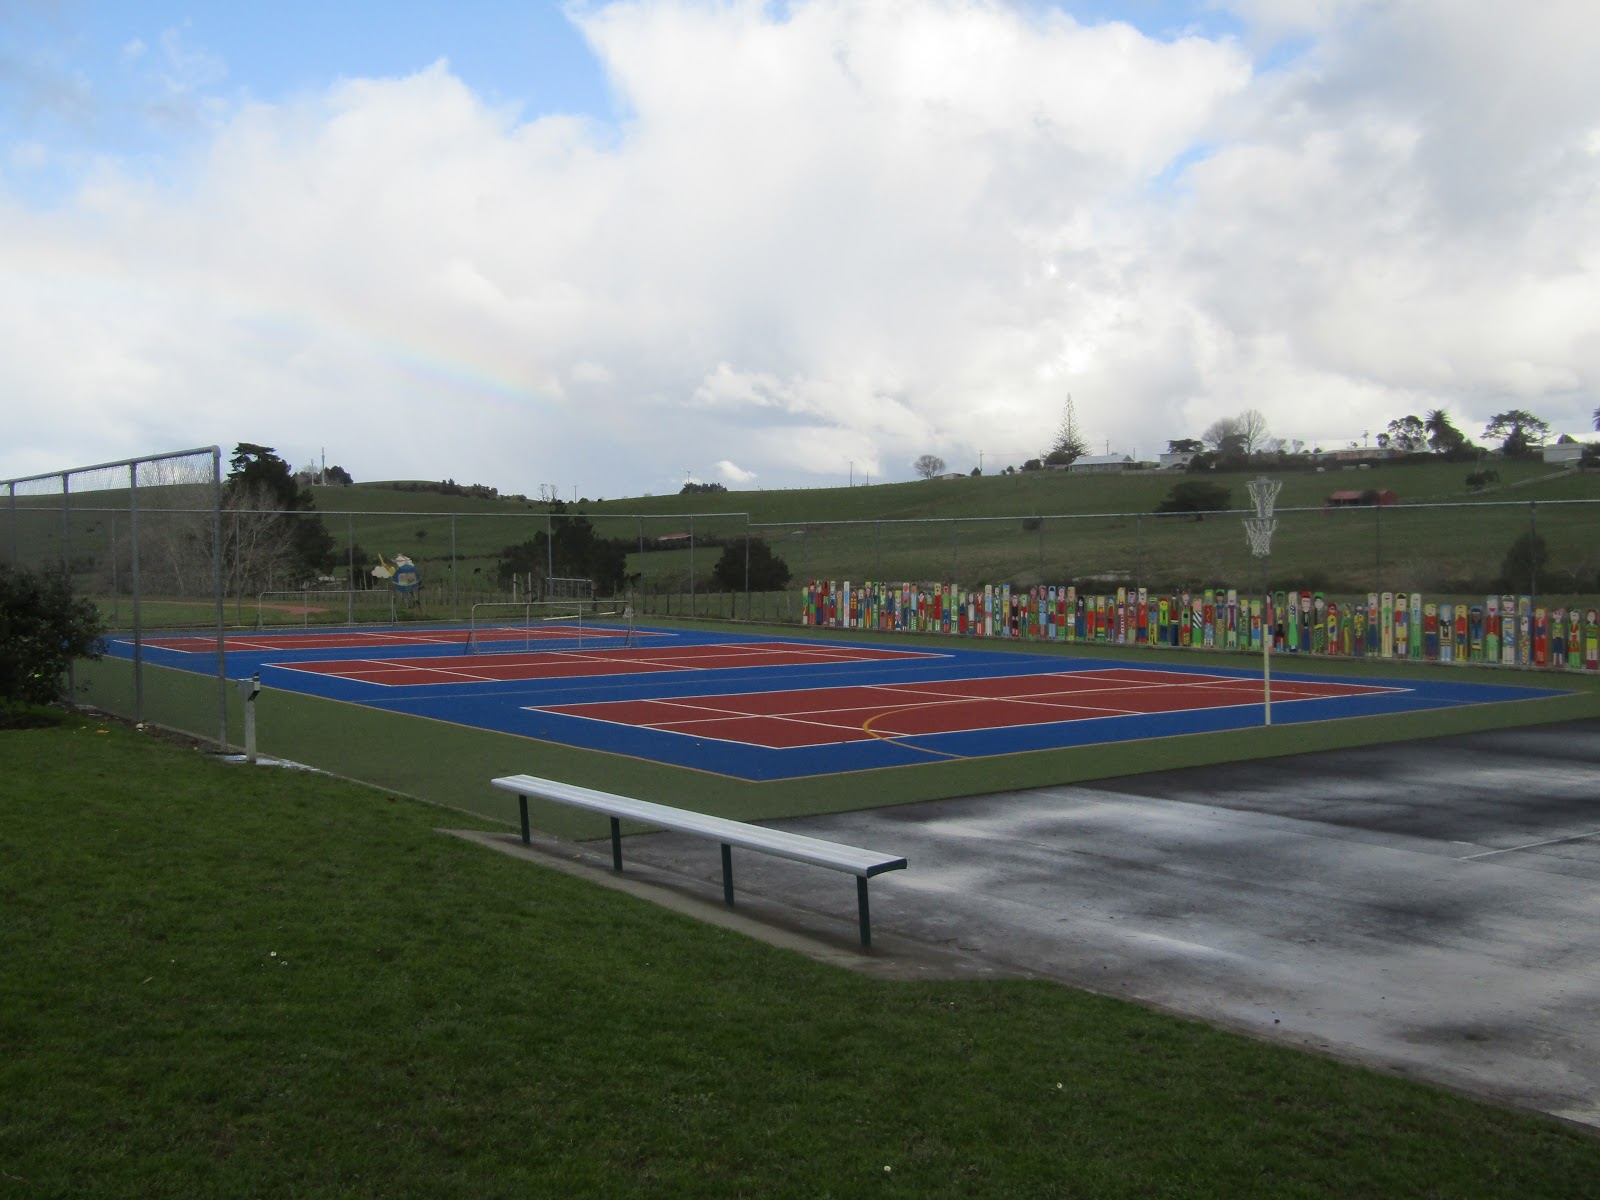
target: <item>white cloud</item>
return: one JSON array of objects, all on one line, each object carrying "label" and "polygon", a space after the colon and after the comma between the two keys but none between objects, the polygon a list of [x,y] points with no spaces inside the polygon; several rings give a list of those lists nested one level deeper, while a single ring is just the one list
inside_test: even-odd
[{"label": "white cloud", "polygon": [[[1245,406],[1262,408],[1278,435],[1338,445],[1407,411],[1444,406],[1469,430],[1514,400],[1563,428],[1586,428],[1600,366],[1592,315],[1600,306],[1600,111],[1588,69],[1600,47],[1600,8],[1561,0],[1508,24],[1435,0],[1402,5],[1242,0],[1231,7],[1256,24],[1243,41],[1167,40],[977,0],[794,3],[781,15],[754,0],[717,6],[660,1],[583,10],[580,20],[629,114],[619,129],[490,107],[441,63],[404,79],[353,79],[279,103],[214,103],[226,67],[177,38],[160,44],[174,104],[214,129],[184,167],[102,162],[58,209],[0,199],[0,349],[18,416],[0,453],[6,475],[204,441],[258,440],[301,462],[321,447],[360,478],[447,476],[531,492],[543,481],[607,496],[673,488],[686,463],[712,462],[728,484],[908,477],[918,454],[936,453],[957,468],[1026,458],[1048,446],[1070,391],[1086,438],[1148,455]],[[1311,41],[1289,64],[1256,75],[1244,46],[1286,32]]]}]

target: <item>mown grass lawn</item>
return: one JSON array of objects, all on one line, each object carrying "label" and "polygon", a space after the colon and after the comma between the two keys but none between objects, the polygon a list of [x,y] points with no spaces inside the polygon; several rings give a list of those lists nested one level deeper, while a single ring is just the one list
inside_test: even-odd
[{"label": "mown grass lawn", "polygon": [[1587,1196],[1600,1176],[1600,1140],[1557,1123],[1044,983],[879,983],[717,930],[578,879],[493,854],[434,831],[464,817],[327,777],[224,765],[121,728],[72,718],[56,728],[0,730],[0,1048],[0,1196],[1166,1196],[1197,1197]]}]

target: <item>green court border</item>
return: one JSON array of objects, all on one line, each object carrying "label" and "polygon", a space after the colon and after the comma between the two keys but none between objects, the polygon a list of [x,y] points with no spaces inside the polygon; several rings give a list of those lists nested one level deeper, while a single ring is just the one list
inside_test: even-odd
[{"label": "green court border", "polygon": [[[756,782],[290,692],[267,690],[257,704],[259,752],[511,825],[516,825],[515,799],[488,786],[494,776],[528,773],[738,819],[757,820],[828,813],[1107,779],[1158,771],[1423,739],[1600,716],[1600,674],[1316,658],[1276,656],[1275,671],[1391,681],[1443,670],[1460,681],[1570,689],[1571,694],[1432,711],[1182,735],[1138,741],[899,766],[804,779]],[[209,740],[215,733],[215,678],[145,663],[145,721]],[[1260,657],[1248,652],[1159,650],[1133,647],[985,641],[983,650],[1200,668],[1205,663],[1249,669]],[[124,716],[132,714],[132,663],[107,658],[78,666],[79,701]],[[968,639],[737,624],[737,632],[799,640],[850,641],[906,648],[948,649],[975,645]],[[533,820],[545,832],[568,837],[600,837],[606,823],[554,806],[542,806]],[[232,687],[228,697],[229,740],[243,742],[242,700]],[[652,621],[656,624],[704,630],[706,623]]]}]

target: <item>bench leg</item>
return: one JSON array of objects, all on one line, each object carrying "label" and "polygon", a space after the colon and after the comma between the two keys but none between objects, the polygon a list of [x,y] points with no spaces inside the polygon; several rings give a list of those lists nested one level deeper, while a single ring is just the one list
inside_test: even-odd
[{"label": "bench leg", "polygon": [[613,867],[615,871],[622,871],[622,860],[620,834],[620,819],[616,817],[610,817],[610,827],[612,847]]},{"label": "bench leg", "polygon": [[858,876],[857,881],[860,940],[864,948],[870,949],[871,945],[870,930],[870,920],[868,896],[868,882],[866,877]]},{"label": "bench leg", "polygon": [[522,842],[526,845],[531,844],[527,795],[519,795],[519,804]]},{"label": "bench leg", "polygon": [[724,902],[730,906],[734,905],[734,897],[732,877],[731,848],[729,844],[723,843],[721,847],[721,854],[723,878]]}]

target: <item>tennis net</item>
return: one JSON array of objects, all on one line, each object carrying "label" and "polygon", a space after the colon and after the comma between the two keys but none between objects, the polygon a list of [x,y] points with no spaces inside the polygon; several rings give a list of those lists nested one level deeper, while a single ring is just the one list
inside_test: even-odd
[{"label": "tennis net", "polygon": [[636,646],[632,605],[596,600],[567,599],[529,602],[480,602],[472,606],[465,650],[466,654],[515,654],[584,650],[606,650]]}]

